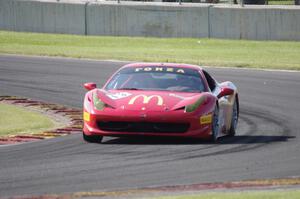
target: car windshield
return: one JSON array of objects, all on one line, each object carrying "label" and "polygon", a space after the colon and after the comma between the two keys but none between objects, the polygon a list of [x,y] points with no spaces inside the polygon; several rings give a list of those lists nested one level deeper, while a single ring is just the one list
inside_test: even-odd
[{"label": "car windshield", "polygon": [[199,71],[192,69],[172,67],[147,67],[139,68],[129,67],[121,70],[116,74],[112,78],[108,83],[105,88],[107,90],[153,90],[166,91],[189,92],[203,92],[205,89],[203,82],[199,73]]}]

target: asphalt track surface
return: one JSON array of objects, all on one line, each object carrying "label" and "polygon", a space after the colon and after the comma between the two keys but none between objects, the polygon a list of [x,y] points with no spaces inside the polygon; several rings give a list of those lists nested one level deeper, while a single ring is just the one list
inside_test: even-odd
[{"label": "asphalt track surface", "polygon": [[[233,138],[222,138],[218,144],[199,141],[177,139],[123,138],[105,138],[103,144],[88,144],[84,142],[79,134],[36,142],[17,145],[0,147],[0,196],[8,196],[28,194],[61,193],[80,191],[105,190],[114,190],[169,185],[177,185],[207,182],[218,182],[250,179],[273,178],[300,176],[300,104],[300,72],[261,71],[257,70],[208,68],[207,70],[220,81],[230,80],[236,84],[240,93],[240,118],[237,136]],[[15,95],[80,108],[85,90],[81,86],[85,82],[93,81],[101,85],[117,69],[126,63],[122,62],[93,61],[57,58],[47,58],[12,56],[0,56],[0,95]]]}]

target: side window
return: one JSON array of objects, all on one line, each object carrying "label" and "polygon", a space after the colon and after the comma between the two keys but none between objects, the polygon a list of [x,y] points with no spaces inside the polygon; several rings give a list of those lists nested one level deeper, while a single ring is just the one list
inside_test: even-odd
[{"label": "side window", "polygon": [[216,82],[215,81],[206,71],[202,70],[205,77],[207,81],[211,91],[213,91],[214,90],[216,86]]}]

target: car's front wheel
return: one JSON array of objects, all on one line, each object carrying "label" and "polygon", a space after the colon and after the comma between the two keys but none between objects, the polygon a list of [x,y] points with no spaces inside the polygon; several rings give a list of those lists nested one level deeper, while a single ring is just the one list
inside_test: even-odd
[{"label": "car's front wheel", "polygon": [[103,138],[103,136],[95,135],[86,135],[83,131],[83,138],[86,142],[93,143],[101,143],[101,142]]},{"label": "car's front wheel", "polygon": [[238,121],[238,102],[237,100],[239,99],[236,99],[233,105],[232,116],[231,121],[231,125],[228,135],[230,136],[234,136],[236,134],[236,130]]},{"label": "car's front wheel", "polygon": [[216,106],[214,112],[213,111],[212,122],[212,128],[211,141],[216,142],[218,138],[219,126],[219,110],[218,106]]}]

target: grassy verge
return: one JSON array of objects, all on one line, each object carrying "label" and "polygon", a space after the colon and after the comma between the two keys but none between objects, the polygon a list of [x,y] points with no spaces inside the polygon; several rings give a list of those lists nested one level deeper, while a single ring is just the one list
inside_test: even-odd
[{"label": "grassy verge", "polygon": [[300,190],[290,190],[288,191],[262,191],[234,192],[230,192],[210,193],[204,193],[200,195],[191,195],[173,196],[161,197],[151,198],[154,199],[299,199],[300,197]]},{"label": "grassy verge", "polygon": [[293,0],[269,0],[268,3],[268,5],[294,5],[295,3],[295,1]]},{"label": "grassy verge", "polygon": [[217,39],[173,38],[151,38],[129,37],[80,36],[76,35],[26,33],[0,31],[0,53],[57,56],[81,58],[104,59],[129,60],[134,61],[169,62],[176,62],[215,66],[248,67],[262,68],[285,69],[300,70],[300,42],[266,41],[225,40]]},{"label": "grassy verge", "polygon": [[53,128],[54,127],[54,123],[49,118],[44,116],[41,114],[34,112],[29,111],[24,108],[6,104],[0,103],[0,137],[3,136],[20,134],[27,133],[34,133],[41,132],[47,129]]}]

